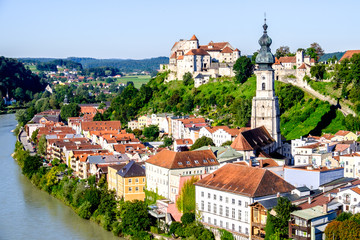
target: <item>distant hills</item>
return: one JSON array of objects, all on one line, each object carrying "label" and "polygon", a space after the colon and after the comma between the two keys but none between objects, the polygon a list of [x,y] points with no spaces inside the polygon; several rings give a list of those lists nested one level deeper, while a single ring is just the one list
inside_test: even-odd
[{"label": "distant hills", "polygon": [[346,52],[334,52],[332,53],[326,53],[322,56],[319,58],[319,62],[323,62],[334,56],[336,56],[336,57],[339,61],[341,58],[345,53]]},{"label": "distant hills", "polygon": [[[86,58],[74,57],[70,57],[65,59],[81,64],[84,69],[99,67],[111,67],[118,68],[122,72],[137,72],[146,71],[151,72],[159,69],[159,64],[164,64],[169,62],[169,57],[161,57],[146,59],[137,60],[131,59],[106,59]],[[56,58],[18,58],[19,61],[25,63],[31,63],[36,64],[50,62],[58,59]]]}]

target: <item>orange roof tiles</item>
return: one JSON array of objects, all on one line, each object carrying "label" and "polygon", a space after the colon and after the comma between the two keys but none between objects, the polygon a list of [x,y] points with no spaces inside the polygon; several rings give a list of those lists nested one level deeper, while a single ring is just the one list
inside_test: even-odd
[{"label": "orange roof tiles", "polygon": [[190,40],[196,40],[197,41],[198,40],[196,36],[194,35],[193,35]]},{"label": "orange roof tiles", "polygon": [[182,56],[180,56],[176,59],[179,60],[183,60],[184,58],[183,54]]},{"label": "orange roof tiles", "polygon": [[98,131],[109,130],[116,130],[120,131],[121,129],[121,125],[120,121],[92,121],[88,122],[83,122],[81,123],[81,127],[83,131],[89,131],[94,130]]},{"label": "orange roof tiles", "polygon": [[176,58],[176,53],[175,52],[169,57],[172,58]]},{"label": "orange roof tiles", "polygon": [[335,132],[335,136],[345,136],[350,133],[350,131],[340,130],[336,133]]},{"label": "orange roof tiles", "polygon": [[225,131],[229,129],[229,127],[227,126],[211,126],[209,127],[205,127],[207,131],[208,130],[210,133],[213,133],[218,130],[221,129],[225,130]]},{"label": "orange roof tiles", "polygon": [[349,148],[350,148],[350,144],[336,144],[335,149],[334,151],[337,152],[341,152]]},{"label": "orange roof tiles", "polygon": [[360,195],[360,188],[356,186],[357,187],[351,188],[351,190]]},{"label": "orange roof tiles", "polygon": [[233,53],[233,50],[231,48],[227,47],[226,47],[220,52],[223,53]]},{"label": "orange roof tiles", "polygon": [[318,148],[321,144],[319,141],[318,143],[316,143],[304,146],[298,147],[297,148],[312,149]]},{"label": "orange roof tiles", "polygon": [[256,168],[235,164],[229,163],[224,166],[213,173],[195,183],[195,185],[227,192],[243,195],[250,197],[258,197],[272,195],[279,193],[289,192],[296,188],[287,182],[277,175],[268,170],[260,168]]},{"label": "orange roof tiles", "polygon": [[262,166],[265,167],[277,167],[279,166],[277,162],[274,160],[270,158],[266,159],[261,159],[259,160],[260,164],[262,161]]},{"label": "orange roof tiles", "polygon": [[209,55],[209,53],[203,49],[193,49],[189,50],[185,55],[187,56],[192,55]]},{"label": "orange roof tiles", "polygon": [[352,54],[356,54],[360,53],[360,50],[349,50],[345,52],[345,53],[339,61],[341,62],[341,61],[345,59],[349,59],[354,55]]},{"label": "orange roof tiles", "polygon": [[179,121],[181,121],[184,125],[187,124],[193,124],[200,123],[204,123],[206,122],[204,118],[189,118],[187,119],[179,119]]},{"label": "orange roof tiles", "polygon": [[290,56],[285,56],[287,57],[281,57],[279,58],[279,62],[284,63],[296,63],[296,57],[294,56],[288,57]]},{"label": "orange roof tiles", "polygon": [[176,142],[177,145],[192,144],[193,144],[193,141],[190,139],[177,139]]},{"label": "orange roof tiles", "polygon": [[306,69],[305,63],[304,63],[297,69]]},{"label": "orange roof tiles", "polygon": [[150,157],[146,162],[151,164],[169,169],[175,169],[190,168],[208,166],[212,166],[219,165],[218,160],[217,162],[216,157],[211,150],[204,150],[184,152],[175,152],[168,150],[162,150],[162,151],[153,156]]}]

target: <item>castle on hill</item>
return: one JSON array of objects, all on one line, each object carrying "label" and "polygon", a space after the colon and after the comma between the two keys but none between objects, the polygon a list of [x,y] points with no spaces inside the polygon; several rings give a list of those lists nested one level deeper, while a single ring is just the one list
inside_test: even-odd
[{"label": "castle on hill", "polygon": [[171,49],[169,64],[164,64],[160,65],[160,71],[170,71],[170,72],[166,81],[176,80],[174,79],[182,80],[184,73],[190,72],[195,80],[195,87],[205,83],[212,77],[214,78],[222,76],[234,76],[233,67],[234,64],[241,54],[240,50],[233,48],[229,42],[211,42],[206,45],[200,45],[199,41],[194,34],[190,40],[181,40],[175,43]]}]

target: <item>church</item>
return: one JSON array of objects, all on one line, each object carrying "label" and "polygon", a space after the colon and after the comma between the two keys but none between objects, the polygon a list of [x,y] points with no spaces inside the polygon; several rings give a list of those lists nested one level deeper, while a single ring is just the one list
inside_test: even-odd
[{"label": "church", "polygon": [[275,94],[274,80],[274,70],[272,67],[275,61],[275,57],[271,52],[270,46],[272,42],[271,38],[267,35],[267,26],[266,21],[263,27],[264,31],[259,41],[261,48],[259,53],[256,58],[257,70],[254,71],[257,78],[256,95],[252,100],[251,129],[241,132],[230,146],[244,155],[245,159],[249,159],[255,157],[262,157],[281,156],[282,152],[282,140],[280,130],[280,117],[279,102],[278,98]]}]

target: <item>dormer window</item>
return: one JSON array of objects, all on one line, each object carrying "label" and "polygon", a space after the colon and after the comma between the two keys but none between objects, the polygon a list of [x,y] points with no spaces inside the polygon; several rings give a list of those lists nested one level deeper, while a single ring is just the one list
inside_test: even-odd
[{"label": "dormer window", "polygon": [[194,164],[199,164],[198,160],[193,161],[196,163]]},{"label": "dormer window", "polygon": [[208,163],[208,161],[207,160],[203,160],[203,163]]},{"label": "dormer window", "polygon": [[186,164],[190,164],[190,161],[186,161]]},{"label": "dormer window", "polygon": [[178,162],[178,165],[182,165],[182,162]]}]

